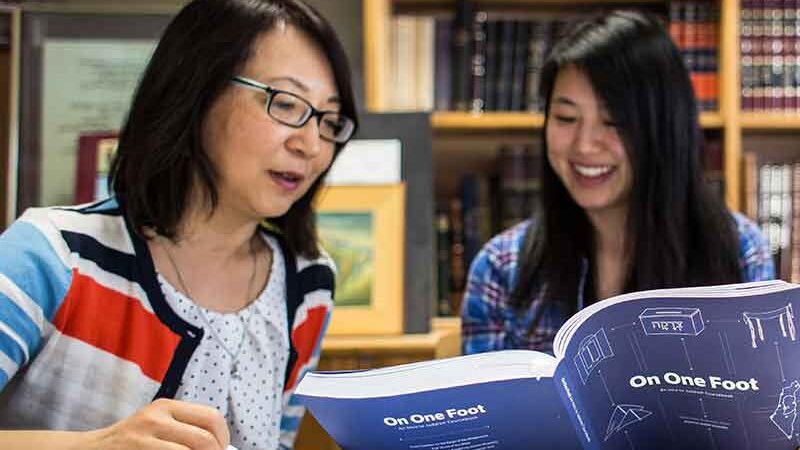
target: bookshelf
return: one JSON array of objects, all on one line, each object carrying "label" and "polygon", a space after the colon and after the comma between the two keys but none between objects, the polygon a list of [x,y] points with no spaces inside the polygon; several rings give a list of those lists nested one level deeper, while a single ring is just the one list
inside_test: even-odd
[{"label": "bookshelf", "polygon": [[[491,131],[509,130],[530,131],[538,131],[543,127],[544,119],[543,114],[520,112],[489,112],[478,114],[463,112],[448,111],[446,112],[433,112],[431,119],[432,128],[439,132],[462,131],[476,131],[480,130]],[[725,124],[720,113],[710,112],[702,112],[700,118],[700,125],[706,129],[722,129]],[[796,122],[800,126],[800,121]]]},{"label": "bookshelf", "polygon": [[[465,78],[446,86],[451,95],[443,104],[433,95],[422,95],[410,106],[447,105],[455,109],[475,109],[479,112],[432,110],[431,119],[433,134],[434,192],[443,220],[454,211],[441,205],[453,198],[465,199],[464,180],[477,173],[502,178],[503,162],[497,157],[500,146],[526,146],[537,151],[544,124],[543,113],[522,110],[537,107],[529,98],[514,112],[496,111],[498,100],[479,101],[476,109],[475,100],[501,94],[486,87],[506,75],[495,73],[492,79],[489,70],[498,70],[507,36],[502,31],[504,21],[550,21],[599,9],[638,8],[658,12],[680,26],[696,21],[702,26],[711,16],[698,5],[713,4],[715,40],[701,43],[697,34],[693,43],[683,42],[696,59],[706,57],[705,48],[716,49],[714,58],[716,74],[716,104],[701,111],[700,120],[710,151],[703,154],[707,180],[720,192],[729,208],[749,215],[759,223],[772,247],[779,278],[800,282],[800,86],[800,10],[795,4],[760,0],[473,0],[466,27],[458,20],[460,0],[364,0],[364,28],[366,107],[373,112],[409,107],[407,103],[394,103],[408,94],[395,70],[419,48],[419,38],[411,44],[401,44],[408,36],[395,19],[409,17],[433,22],[434,58],[412,63],[432,72],[436,84],[441,57],[437,56],[447,38],[437,35],[440,20],[452,20],[463,25],[458,29],[481,48],[464,50],[469,62],[460,65],[464,54],[451,53],[449,63],[444,64],[444,81],[453,75],[449,71],[466,72]],[[482,64],[486,71],[482,86],[476,91],[474,64]],[[775,182],[776,173],[787,174],[791,166],[793,175],[790,181]],[[399,44],[412,46],[399,58],[393,55]],[[428,87],[413,77],[410,92]],[[688,3],[694,9],[693,20],[681,14]],[[532,52],[535,26],[531,24],[527,36]],[[474,63],[476,52],[483,52],[483,62]],[[777,197],[784,198],[780,212],[775,207]],[[689,68],[702,72],[709,69],[701,64]],[[460,47],[451,45],[449,52],[458,52]],[[496,21],[495,30],[484,25]],[[412,77],[419,71],[418,67],[411,70]],[[479,20],[478,11],[487,13]],[[787,272],[787,257],[792,261]],[[790,207],[784,199],[792,198]],[[468,253],[463,263],[470,263]],[[465,105],[464,83],[467,87]]]},{"label": "bookshelf", "polygon": [[[701,126],[708,130],[718,130],[724,145],[724,160],[725,200],[731,209],[740,211],[741,197],[740,175],[741,145],[743,128],[766,128],[789,129],[800,128],[800,115],[794,121],[791,117],[745,113],[740,113],[739,22],[739,0],[718,0],[719,15],[718,26],[719,44],[718,48],[719,104],[718,111],[701,113]],[[458,2],[454,0],[364,0],[364,68],[366,88],[366,107],[373,112],[389,110],[392,85],[390,77],[391,21],[395,14],[438,15],[452,12]],[[527,132],[532,142],[543,127],[543,116],[537,113],[517,112],[488,112],[477,114],[468,112],[434,111],[431,120],[434,135],[434,152],[445,152],[451,157],[453,153],[451,140],[452,134],[463,133],[487,143],[500,141],[509,133],[520,135]],[[605,0],[500,0],[476,2],[483,10],[510,12],[526,10],[550,11],[554,8],[576,8],[605,6],[626,7],[649,7],[669,4],[662,0],[609,1]],[[437,192],[452,193],[451,182],[436,179]]]}]

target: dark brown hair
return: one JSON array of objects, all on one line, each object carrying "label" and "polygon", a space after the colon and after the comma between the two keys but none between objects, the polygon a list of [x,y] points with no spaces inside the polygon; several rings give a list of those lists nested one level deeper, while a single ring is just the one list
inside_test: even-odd
[{"label": "dark brown hair", "polygon": [[[306,33],[325,54],[332,68],[343,114],[357,121],[355,102],[351,84],[349,64],[341,43],[329,23],[313,8],[299,0],[195,0],[184,7],[169,24],[160,40],[139,84],[127,119],[121,132],[118,150],[111,167],[109,187],[119,199],[137,232],[149,226],[164,236],[173,237],[190,199],[193,180],[199,179],[212,209],[218,205],[217,173],[203,146],[201,129],[203,121],[213,103],[230,84],[230,80],[251,56],[256,39],[282,23],[293,26]],[[292,251],[311,258],[320,256],[312,200],[324,178],[327,169],[300,199],[281,217],[269,220],[283,234]],[[337,144],[334,159],[344,145]]]},{"label": "dark brown hair", "polygon": [[[543,68],[540,93],[547,106],[546,124],[549,119],[549,106],[557,74],[565,67],[575,67],[587,76],[594,90],[605,105],[618,128],[632,167],[633,179],[625,229],[628,270],[624,282],[624,292],[650,289],[739,282],[743,277],[738,258],[738,238],[733,217],[718,197],[709,190],[702,177],[699,160],[702,139],[694,93],[680,53],[659,21],[647,15],[629,11],[617,11],[588,19],[575,25],[553,48]],[[595,250],[593,227],[586,213],[573,199],[543,154],[542,214],[527,232],[512,304],[525,311],[539,293],[547,303],[562,307],[567,314],[575,311],[582,270],[586,269],[585,303],[595,300],[594,274]],[[547,150],[546,135],[543,131],[544,146]],[[536,292],[545,285],[545,293]]]}]

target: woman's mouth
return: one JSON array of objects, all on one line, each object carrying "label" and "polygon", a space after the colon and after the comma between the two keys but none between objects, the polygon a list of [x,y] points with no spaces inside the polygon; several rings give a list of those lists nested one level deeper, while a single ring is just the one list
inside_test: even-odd
[{"label": "woman's mouth", "polygon": [[588,187],[595,187],[607,181],[613,174],[616,168],[615,166],[609,165],[592,165],[576,164],[572,163],[571,166],[577,182]]},{"label": "woman's mouth", "polygon": [[573,164],[574,170],[579,174],[585,177],[596,177],[604,175],[610,172],[614,168],[608,165],[598,166],[592,166]]},{"label": "woman's mouth", "polygon": [[274,182],[281,187],[289,191],[297,189],[301,183],[303,179],[302,175],[298,173],[293,172],[289,172],[275,171],[270,170],[269,173]]}]

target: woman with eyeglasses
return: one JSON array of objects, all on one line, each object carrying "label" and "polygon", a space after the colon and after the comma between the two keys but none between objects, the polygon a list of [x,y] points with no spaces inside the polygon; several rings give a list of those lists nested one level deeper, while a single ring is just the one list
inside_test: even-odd
[{"label": "woman with eyeglasses", "polygon": [[463,352],[474,353],[513,348],[551,351],[555,334],[569,316],[595,301],[623,293],[650,289],[720,284],[771,279],[775,276],[770,251],[756,224],[739,214],[730,212],[704,182],[698,157],[702,140],[695,97],[680,53],[658,20],[640,13],[618,11],[587,19],[575,25],[553,48],[543,68],[540,93],[546,104],[543,139],[542,214],[501,233],[486,244],[471,265],[462,311]]},{"label": "woman with eyeglasses", "polygon": [[88,205],[30,209],[0,237],[0,420],[0,448],[159,449],[222,450],[230,443],[241,450],[291,448],[304,410],[291,397],[302,374],[317,364],[320,343],[332,308],[333,264],[319,247],[312,201],[333,161],[358,127],[347,58],[329,23],[301,0],[195,0],[184,7],[167,27],[143,75],[121,134],[110,177],[111,199]]}]

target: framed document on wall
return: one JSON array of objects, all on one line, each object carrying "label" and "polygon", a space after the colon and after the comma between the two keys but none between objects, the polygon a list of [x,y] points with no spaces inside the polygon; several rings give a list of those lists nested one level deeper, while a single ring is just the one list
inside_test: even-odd
[{"label": "framed document on wall", "polygon": [[81,135],[99,130],[115,130],[120,128],[125,117],[136,85],[161,33],[177,8],[162,8],[155,12],[52,11],[23,10],[22,14],[19,161],[16,215],[28,207],[74,203],[77,183],[78,142]]}]

